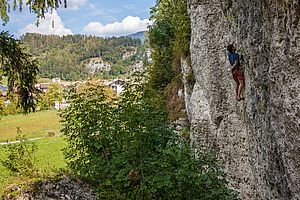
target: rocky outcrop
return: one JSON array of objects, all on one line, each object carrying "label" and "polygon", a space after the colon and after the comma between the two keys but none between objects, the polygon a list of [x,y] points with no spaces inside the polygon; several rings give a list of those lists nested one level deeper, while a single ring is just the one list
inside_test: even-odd
[{"label": "rocky outcrop", "polygon": [[[217,151],[219,156],[223,161],[230,182],[230,186],[239,191],[242,199],[253,199],[273,200],[280,199],[293,200],[300,199],[300,75],[300,1],[289,0],[188,0],[192,28],[191,49],[191,65],[196,82],[192,87],[184,79],[185,88],[192,88],[192,92],[185,92],[186,106],[192,129],[191,140],[195,149],[212,148]],[[235,84],[231,77],[231,72],[227,70],[226,45],[233,41],[244,56],[244,69],[246,85],[245,94],[246,100],[238,103],[235,99]],[[186,70],[191,70],[184,66],[183,73],[187,74]]]},{"label": "rocky outcrop", "polygon": [[89,71],[89,73],[94,74],[100,72],[107,72],[111,70],[111,68],[112,68],[110,63],[103,61],[104,60],[100,57],[94,57],[96,58],[91,58],[88,65],[87,66],[87,67]]},{"label": "rocky outcrop", "polygon": [[98,200],[97,194],[91,188],[88,184],[81,180],[77,179],[72,179],[66,176],[61,177],[56,180],[49,180],[41,181],[33,183],[27,183],[23,185],[17,186],[12,186],[6,193],[8,194],[1,197],[5,200],[11,199],[24,200]]}]

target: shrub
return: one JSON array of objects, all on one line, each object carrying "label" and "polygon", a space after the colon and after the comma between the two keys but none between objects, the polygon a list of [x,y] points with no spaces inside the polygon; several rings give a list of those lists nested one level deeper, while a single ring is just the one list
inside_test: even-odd
[{"label": "shrub", "polygon": [[227,199],[235,199],[233,192],[225,187],[227,183],[214,156],[207,154],[200,155],[198,160],[194,159],[187,143],[177,135],[174,132],[167,122],[167,114],[162,110],[163,101],[159,95],[154,95],[153,91],[142,84],[130,84],[119,100],[108,100],[104,94],[103,87],[92,85],[78,92],[73,91],[69,98],[70,106],[61,112],[63,126],[62,131],[70,145],[65,149],[65,155],[69,162],[70,169],[93,183],[98,190],[100,198],[107,199]]},{"label": "shrub", "polygon": [[27,142],[27,140],[25,136],[21,131],[19,127],[18,126],[17,133],[17,140],[20,142],[13,144],[8,144],[5,150],[7,157],[6,159],[1,161],[3,165],[4,166],[12,172],[17,173],[22,176],[34,177],[37,175],[38,171],[34,161],[35,159],[35,153],[37,149],[37,147],[35,143],[31,142]]}]

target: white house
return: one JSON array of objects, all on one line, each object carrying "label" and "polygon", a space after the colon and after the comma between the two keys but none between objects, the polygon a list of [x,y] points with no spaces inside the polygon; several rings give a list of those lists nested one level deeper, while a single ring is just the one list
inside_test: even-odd
[{"label": "white house", "polygon": [[52,78],[52,82],[55,83],[61,83],[61,79],[59,78]]},{"label": "white house", "polygon": [[109,88],[116,92],[118,94],[122,93],[124,90],[124,83],[126,82],[120,79],[118,79],[114,81],[110,84],[109,83]]},{"label": "white house", "polygon": [[56,100],[54,108],[57,110],[63,109],[69,106],[69,102],[68,104],[64,98],[61,102],[57,101]]}]

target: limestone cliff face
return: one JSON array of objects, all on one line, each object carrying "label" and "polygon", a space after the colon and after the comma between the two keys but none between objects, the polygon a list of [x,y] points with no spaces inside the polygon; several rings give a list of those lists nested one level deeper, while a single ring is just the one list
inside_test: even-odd
[{"label": "limestone cliff face", "polygon": [[[184,75],[186,106],[193,133],[191,135],[192,142],[197,150],[200,144],[207,148],[214,148],[223,161],[232,187],[238,190],[242,199],[260,199],[264,200],[287,199],[300,199],[300,75],[300,0],[188,0],[192,28],[191,49],[191,63],[192,69],[183,61],[182,67]],[[226,45],[230,42],[235,42],[238,49],[241,49],[244,56],[244,69],[246,85],[245,94],[246,100],[238,103],[235,99],[235,84],[227,68]],[[191,69],[197,81],[194,86],[188,85],[186,78]]]}]

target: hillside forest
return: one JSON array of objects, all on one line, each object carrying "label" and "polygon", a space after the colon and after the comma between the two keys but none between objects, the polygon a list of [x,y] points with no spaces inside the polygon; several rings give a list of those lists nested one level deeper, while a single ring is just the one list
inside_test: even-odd
[{"label": "hillside forest", "polygon": [[[147,60],[146,49],[147,45],[137,38],[127,37],[119,37],[103,38],[94,36],[78,35],[67,35],[62,37],[55,35],[44,35],[33,33],[28,33],[21,37],[21,39],[31,55],[34,55],[39,61],[39,76],[45,78],[59,78],[66,81],[79,80],[96,77],[103,78],[115,78],[119,76],[128,76],[130,71],[132,71],[134,66],[140,65]],[[91,63],[91,60],[96,60],[95,63]],[[95,64],[103,64],[99,66]]]}]

